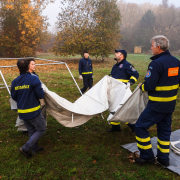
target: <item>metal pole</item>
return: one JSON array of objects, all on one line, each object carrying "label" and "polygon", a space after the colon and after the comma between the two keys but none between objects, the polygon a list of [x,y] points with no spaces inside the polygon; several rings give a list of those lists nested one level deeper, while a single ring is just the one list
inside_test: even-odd
[{"label": "metal pole", "polygon": [[0,69],[0,73],[6,87],[9,93],[10,96],[11,94],[7,84],[1,71]]},{"label": "metal pole", "polygon": [[78,85],[71,72],[69,68],[65,62],[65,64],[68,70],[74,81],[81,95],[83,95]]}]

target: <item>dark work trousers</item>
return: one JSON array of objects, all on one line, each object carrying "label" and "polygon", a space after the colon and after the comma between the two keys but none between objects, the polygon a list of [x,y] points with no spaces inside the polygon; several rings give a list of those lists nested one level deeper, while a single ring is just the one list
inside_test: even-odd
[{"label": "dark work trousers", "polygon": [[24,120],[24,123],[28,131],[29,139],[26,143],[22,148],[24,151],[28,151],[32,150],[32,152],[36,152],[39,148],[38,143],[38,141],[43,134],[45,133],[46,129],[46,125],[45,120],[42,114],[40,113],[39,115],[32,119],[28,120]]},{"label": "dark work trousers", "polygon": [[81,90],[82,94],[83,93],[87,90],[88,86],[90,90],[91,87],[92,89],[93,81],[92,74],[88,74],[90,75],[84,75],[83,78],[83,82],[84,86]]},{"label": "dark work trousers", "polygon": [[144,109],[144,110],[137,121],[135,125],[136,137],[138,149],[140,150],[140,157],[143,159],[150,159],[154,158],[154,154],[153,152],[149,134],[148,129],[155,124],[157,124],[157,142],[158,140],[157,147],[157,158],[161,160],[169,162],[169,148],[170,144],[171,126],[171,121],[172,113],[162,113],[156,112],[147,108]]}]

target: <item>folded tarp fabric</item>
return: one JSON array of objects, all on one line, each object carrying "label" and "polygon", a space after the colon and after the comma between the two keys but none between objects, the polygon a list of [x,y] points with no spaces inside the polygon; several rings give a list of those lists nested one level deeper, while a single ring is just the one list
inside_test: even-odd
[{"label": "folded tarp fabric", "polygon": [[132,93],[130,89],[128,87],[126,90],[126,85],[123,83],[111,77],[106,75],[102,79],[83,95],[79,98],[73,103],[72,103],[64,98],[61,97],[57,94],[49,90],[48,89],[44,84],[42,86],[45,92],[45,96],[46,108],[47,112],[57,120],[58,122],[67,127],[73,127],[81,125],[85,123],[94,116],[94,115],[99,114],[109,109],[110,112],[115,110],[114,109],[120,104],[122,104],[122,101],[125,102],[124,97],[128,98]]},{"label": "folded tarp fabric", "polygon": [[129,98],[122,104],[118,105],[115,111],[117,112],[113,115],[114,114],[110,114],[107,120],[109,121],[118,122],[128,122],[134,124],[136,122],[140,115],[147,105],[148,100],[149,100],[147,92],[143,92],[137,87]]},{"label": "folded tarp fabric", "polygon": [[107,120],[110,121],[126,122],[135,123],[139,116],[146,106],[148,100],[148,96],[146,92],[142,92],[138,87],[132,94],[130,88],[126,88],[125,84],[109,76],[104,76],[102,79],[83,95],[79,98],[73,103],[61,97],[57,93],[50,91],[43,83],[42,86],[45,92],[45,98],[44,96],[46,111],[52,116],[60,123],[66,127],[73,127],[81,125],[85,123],[95,115],[103,112],[107,110],[110,112],[116,112],[113,116],[111,113]]}]

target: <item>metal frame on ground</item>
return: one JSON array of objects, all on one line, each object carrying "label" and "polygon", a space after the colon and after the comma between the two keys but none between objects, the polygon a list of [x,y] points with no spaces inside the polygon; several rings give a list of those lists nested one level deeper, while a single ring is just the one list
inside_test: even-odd
[{"label": "metal frame on ground", "polygon": [[[69,72],[79,91],[82,96],[82,93],[75,79],[74,78],[74,77],[71,72],[67,64],[64,62],[57,61],[44,59],[31,57],[25,57],[27,58],[0,58],[0,60],[11,60],[15,59],[14,60],[18,59],[16,60],[21,59],[25,59],[32,58],[36,60],[41,60],[51,62],[53,63],[41,64],[36,64],[36,66],[47,65],[63,64],[65,64],[65,65]],[[8,86],[1,70],[1,68],[17,67],[17,65],[12,65],[14,66],[0,66],[0,73],[3,80],[4,84],[0,84],[1,85],[5,85],[5,87],[0,87],[1,88],[6,88],[9,94],[11,95],[9,88],[11,86]]]}]

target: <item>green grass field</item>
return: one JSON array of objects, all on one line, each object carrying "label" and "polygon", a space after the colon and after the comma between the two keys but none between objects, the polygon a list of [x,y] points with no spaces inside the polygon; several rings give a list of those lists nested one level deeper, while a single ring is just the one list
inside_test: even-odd
[{"label": "green grass field", "polygon": [[[123,123],[121,122],[122,132],[112,133],[108,133],[105,131],[111,127],[106,120],[109,112],[103,112],[104,120],[102,119],[100,114],[93,117],[91,120],[77,128],[67,128],[58,123],[54,118],[48,115],[48,128],[46,132],[39,142],[40,146],[44,147],[45,150],[35,155],[31,159],[26,159],[23,155],[19,153],[19,148],[28,140],[28,136],[22,134],[22,132],[18,132],[15,124],[18,114],[14,111],[10,110],[9,95],[6,89],[0,89],[0,174],[0,179],[20,179],[25,180],[36,179],[34,180],[42,179],[55,180],[53,179],[74,180],[95,180],[93,179],[112,180],[164,180],[162,179],[176,180],[180,179],[179,175],[176,174],[167,169],[165,169],[159,165],[153,165],[149,164],[142,166],[134,163],[130,163],[127,157],[131,153],[121,147],[122,145],[135,142],[135,135],[131,133],[131,130]],[[66,69],[54,71],[49,73],[43,72],[38,73],[38,67],[37,65],[36,70],[40,78],[47,86],[51,90],[70,101],[73,102],[81,96],[70,75]],[[140,55],[128,54],[127,60],[135,66],[140,75],[138,82],[131,87],[133,91],[137,85],[143,81],[148,65],[150,62],[149,55]],[[115,62],[112,56],[102,62],[94,63],[94,84],[98,82],[102,77],[110,73],[112,67]],[[179,116],[180,112],[180,94],[179,94],[175,111],[173,114],[172,131],[176,130],[180,128]],[[78,65],[71,69],[74,76],[80,88],[83,86],[83,81],[78,79]],[[4,74],[9,85],[16,75]],[[157,135],[155,126],[150,128],[150,136],[152,137]],[[2,84],[2,80],[0,77],[0,84]],[[48,59],[56,59],[51,57]]]}]

